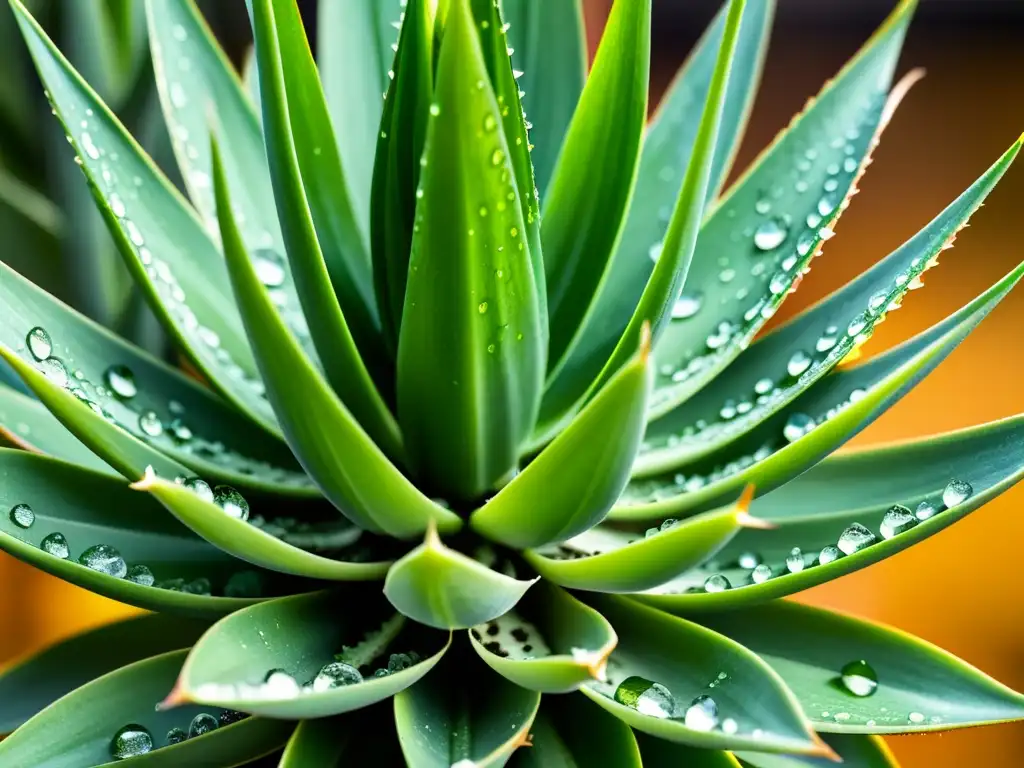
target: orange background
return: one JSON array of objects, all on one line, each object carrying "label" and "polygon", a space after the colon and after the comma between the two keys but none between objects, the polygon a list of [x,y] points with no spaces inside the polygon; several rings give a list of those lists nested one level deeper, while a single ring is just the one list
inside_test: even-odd
[{"label": "orange background", "polygon": [[[1024,93],[1018,75],[1024,68],[1024,47],[1013,29],[966,34],[955,25],[930,25],[923,33],[912,27],[899,72],[924,65],[929,75],[910,93],[884,137],[858,195],[811,272],[779,315],[779,321],[831,291],[900,244],[972,182],[1024,129]],[[1022,525],[1018,518],[1024,487],[1012,491],[943,533],[887,561],[801,595],[803,600],[897,625],[955,653],[1014,688],[1024,690],[1024,599],[1018,594]],[[1024,408],[1019,333],[1024,321],[1024,290],[1018,288],[940,368],[853,442],[853,446],[941,432],[1010,415]],[[936,270],[928,272],[927,289],[915,293],[879,329],[865,351],[872,355],[932,324],[979,293],[1023,260],[1024,168],[1012,170]],[[858,23],[829,35],[810,34],[793,23],[784,1],[759,97],[738,166],[745,165],[870,34],[871,26]],[[0,663],[39,645],[126,614],[132,610],[45,576],[0,553]],[[909,768],[980,765],[990,768],[1010,768],[1023,764],[1024,725],[1011,725],[923,736],[888,739],[901,763]],[[659,93],[700,29],[693,28],[685,42],[658,40],[653,77],[655,93]],[[593,0],[589,26],[593,42],[609,0]]]}]

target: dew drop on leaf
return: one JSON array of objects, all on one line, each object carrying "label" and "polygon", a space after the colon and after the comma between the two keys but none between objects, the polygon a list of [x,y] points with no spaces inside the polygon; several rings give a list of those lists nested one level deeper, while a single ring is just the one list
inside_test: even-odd
[{"label": "dew drop on leaf", "polygon": [[37,326],[29,331],[26,337],[26,343],[30,352],[35,359],[40,362],[48,358],[52,352],[52,341],[48,332],[41,327]]},{"label": "dew drop on leaf", "polygon": [[324,665],[311,683],[312,691],[317,692],[323,692],[334,688],[361,683],[364,679],[357,668],[347,663],[336,661]]},{"label": "dew drop on leaf", "polygon": [[151,437],[158,437],[163,434],[164,428],[163,424],[158,415],[153,410],[147,410],[140,414],[138,422],[139,428],[143,433]]},{"label": "dew drop on leaf", "polygon": [[910,723],[917,724],[923,723],[925,721],[925,717],[922,713],[918,712],[911,712],[908,716],[908,720]]},{"label": "dew drop on leaf", "polygon": [[711,593],[723,592],[731,588],[731,584],[727,578],[721,574],[714,574],[706,579],[704,583],[704,588],[706,592]]},{"label": "dew drop on leaf", "polygon": [[832,545],[828,545],[822,549],[819,555],[818,560],[819,565],[826,565],[840,558],[842,554],[838,547]]},{"label": "dew drop on leaf", "polygon": [[762,223],[757,229],[754,234],[754,244],[757,249],[761,251],[771,251],[781,246],[788,236],[788,231],[786,227],[776,219],[769,219]]},{"label": "dew drop on leaf", "polygon": [[104,380],[109,389],[118,397],[124,400],[134,398],[138,391],[133,372],[128,367],[121,365],[115,365],[108,368],[104,374]]},{"label": "dew drop on leaf", "polygon": [[690,729],[704,732],[712,730],[718,724],[718,705],[709,695],[700,695],[693,700],[684,715],[684,724]]},{"label": "dew drop on leaf", "polygon": [[42,550],[51,555],[63,559],[68,559],[70,554],[69,545],[65,536],[58,532],[47,535],[41,542],[40,547]]},{"label": "dew drop on leaf", "polygon": [[801,550],[795,546],[785,560],[788,573],[798,573],[804,570],[805,564]]},{"label": "dew drop on leaf", "polygon": [[794,413],[789,416],[786,423],[783,428],[783,437],[790,443],[800,439],[814,428],[816,422],[809,415],[801,413]]},{"label": "dew drop on leaf", "polygon": [[286,272],[283,258],[276,250],[268,248],[262,248],[255,251],[252,256],[252,263],[258,278],[263,285],[270,288],[279,287],[285,282]]},{"label": "dew drop on leaf", "polygon": [[877,536],[860,523],[853,523],[844,530],[838,541],[837,546],[844,554],[849,555],[867,548],[877,542]]},{"label": "dew drop on leaf", "polygon": [[844,688],[850,693],[858,697],[868,697],[876,691],[878,684],[878,679],[875,671],[864,659],[850,662],[843,666],[840,675],[840,679]]},{"label": "dew drop on leaf", "polygon": [[230,486],[224,485],[220,485],[213,489],[215,503],[223,509],[230,516],[244,521],[248,519],[249,515],[249,504],[239,491]]},{"label": "dew drop on leaf", "polygon": [[31,527],[35,521],[35,516],[34,512],[30,506],[24,503],[20,503],[12,507],[9,514],[10,521],[18,527],[23,529],[27,529]]},{"label": "dew drop on leaf", "polygon": [[794,353],[789,360],[787,364],[787,372],[789,376],[794,378],[798,377],[810,367],[812,361],[810,357],[802,350]]},{"label": "dew drop on leaf", "polygon": [[143,755],[152,751],[154,745],[152,736],[146,728],[137,724],[129,724],[118,730],[110,744],[110,754],[116,760],[123,760]]},{"label": "dew drop on leaf", "polygon": [[219,727],[219,723],[216,717],[208,713],[199,713],[191,722],[189,729],[188,738],[195,738],[211,732]]},{"label": "dew drop on leaf", "polygon": [[662,719],[671,717],[674,709],[674,701],[671,693],[668,688],[661,684],[638,676],[631,676],[622,681],[615,690],[613,698],[616,702],[636,710],[642,714]]},{"label": "dew drop on leaf", "polygon": [[935,515],[938,511],[935,505],[928,501],[922,501],[917,507],[915,513],[916,519],[923,521],[928,519]]},{"label": "dew drop on leaf", "polygon": [[751,578],[754,584],[761,584],[769,580],[772,575],[772,571],[769,565],[763,564],[759,564],[751,571]]},{"label": "dew drop on leaf", "polygon": [[971,496],[973,492],[973,488],[970,483],[962,480],[954,479],[949,482],[943,491],[942,500],[946,508],[951,508],[961,503]]},{"label": "dew drop on leaf", "polygon": [[127,565],[117,549],[109,545],[102,544],[89,547],[79,558],[79,563],[93,570],[118,579],[126,577],[127,571]]},{"label": "dew drop on leaf", "polygon": [[917,525],[919,521],[913,512],[908,508],[902,505],[893,505],[885,514],[881,522],[879,530],[884,539],[889,539],[912,528]]},{"label": "dew drop on leaf", "polygon": [[166,744],[169,746],[183,742],[189,737],[186,732],[180,728],[171,728],[166,735]]},{"label": "dew drop on leaf", "polygon": [[186,489],[191,491],[205,501],[211,502],[215,502],[214,492],[210,485],[199,477],[187,479],[183,484]]},{"label": "dew drop on leaf", "polygon": [[701,310],[703,299],[703,295],[699,293],[691,295],[684,294],[680,295],[673,305],[671,314],[672,320],[683,320],[688,319],[696,315]]},{"label": "dew drop on leaf", "polygon": [[741,568],[748,569],[752,569],[761,564],[762,560],[761,556],[754,552],[745,552],[740,555],[738,559],[738,564]]},{"label": "dew drop on leaf", "polygon": [[125,577],[127,581],[144,586],[153,586],[155,582],[154,576],[151,570],[145,565],[134,565],[129,568]]}]

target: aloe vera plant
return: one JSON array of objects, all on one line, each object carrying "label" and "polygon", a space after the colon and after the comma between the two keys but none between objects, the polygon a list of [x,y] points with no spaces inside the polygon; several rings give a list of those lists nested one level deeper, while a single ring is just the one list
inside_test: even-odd
[{"label": "aloe vera plant", "polygon": [[927,375],[1020,280],[1024,264],[934,327],[865,362],[855,360],[874,328],[917,287],[1015,158],[1020,140],[920,232],[853,282],[777,329],[758,334],[831,235],[914,72],[893,87],[893,74],[915,2],[903,0],[871,39],[729,190],[721,191],[755,92],[773,13],[773,0],[729,0],[648,122],[651,0],[616,0],[589,73],[577,0],[360,0],[322,4],[315,61],[294,0],[250,0],[256,62],[240,80],[190,0],[146,0],[149,43],[163,108],[189,198],[179,195],[21,4],[9,3],[104,220],[141,292],[190,365],[178,372],[78,314],[2,264],[0,354],[35,396],[0,387],[1,548],[55,576],[152,613],[68,639],[0,674],[0,765],[241,765],[280,753],[280,766],[714,765],[777,768],[840,759],[853,766],[895,765],[879,736],[1020,720],[1024,697],[941,650],[891,628],[777,599],[866,566],[942,530],[1017,482],[1024,471],[1023,417],[884,448],[830,455]]}]

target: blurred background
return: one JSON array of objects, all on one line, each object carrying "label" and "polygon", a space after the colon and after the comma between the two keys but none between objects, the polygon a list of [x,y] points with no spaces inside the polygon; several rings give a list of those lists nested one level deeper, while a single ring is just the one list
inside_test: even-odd
[{"label": "blurred background", "polygon": [[[808,277],[773,322],[780,322],[832,291],[900,244],[964,189],[1019,136],[1024,127],[1024,1],[1018,0],[923,0],[907,40],[899,74],[920,65],[928,76],[912,90],[887,130],[858,195]],[[889,560],[800,595],[801,600],[893,624],[944,647],[1019,691],[1024,689],[1024,597],[1018,590],[1024,485],[937,536]],[[44,109],[36,75],[23,63],[5,4],[0,11],[0,226],[5,238],[4,259],[93,316],[148,344],[161,338],[146,310],[135,302],[103,230],[88,219],[89,200],[55,122],[12,119],[5,105],[23,100]],[[1020,334],[1024,324],[1024,289],[1010,296],[936,372],[850,444],[861,446],[950,430],[1024,411]],[[762,87],[736,168],[740,171],[857,49],[894,5],[896,0],[780,0]],[[941,319],[1024,260],[1024,169],[1017,164],[927,280],[927,290],[916,292],[881,326],[864,351],[872,356]],[[141,13],[121,15],[119,6],[140,0],[41,0],[35,3],[52,33],[159,161],[170,157],[147,82],[148,58],[139,35],[119,35],[119,27],[136,23]],[[50,578],[0,553],[0,665],[32,649],[132,611]],[[1024,724],[888,740],[904,766],[1010,768],[1024,764]],[[720,3],[716,0],[655,0],[653,104]],[[244,59],[249,30],[242,0],[205,2],[213,25],[237,61]],[[593,50],[611,0],[587,0],[589,38]],[[97,281],[116,290],[108,304],[95,300]],[[314,3],[305,2],[308,22],[315,22]]]}]

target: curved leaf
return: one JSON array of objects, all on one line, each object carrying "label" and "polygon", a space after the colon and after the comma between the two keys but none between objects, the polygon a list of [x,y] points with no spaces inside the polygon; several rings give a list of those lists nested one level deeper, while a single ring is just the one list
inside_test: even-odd
[{"label": "curved leaf", "polygon": [[[529,732],[540,704],[541,694],[520,688],[490,670],[464,648],[457,646],[458,658],[454,652],[416,685],[399,693],[394,700],[395,720],[403,753],[408,764],[423,768],[448,768],[461,762],[484,768],[501,768],[515,749],[528,743]],[[460,685],[451,685],[452,680],[458,680]]]},{"label": "curved leaf", "polygon": [[[645,768],[674,768],[683,764],[688,768],[741,768],[739,761],[730,752],[707,749],[700,749],[654,737],[640,732],[635,734]],[[788,760],[793,759],[799,761],[805,760],[812,761],[819,759],[805,756],[789,756],[769,755],[765,753],[756,753],[763,754],[770,759]]]},{"label": "curved leaf", "polygon": [[[874,736],[859,736],[839,734],[827,734],[822,738],[833,750],[847,768],[899,768],[895,759],[881,738]],[[803,756],[777,755],[749,752],[736,753],[745,768],[827,768],[835,765],[834,759]]]},{"label": "curved leaf", "polygon": [[291,329],[308,343],[309,332],[300,307],[289,264],[281,255],[284,251],[261,128],[236,72],[192,0],[146,0],[146,11],[150,49],[160,103],[183,182],[207,229],[214,238],[219,236],[212,184],[212,165],[209,145],[205,140],[211,114],[232,138],[223,160],[239,194],[235,202],[248,252],[272,288]]},{"label": "curved leaf", "polygon": [[392,67],[402,9],[400,0],[357,0],[349,3],[325,3],[318,7],[317,42],[317,62],[324,94],[333,124],[338,153],[345,172],[352,208],[361,231],[369,233],[370,199],[374,162],[383,105],[381,97],[389,86],[388,72]]},{"label": "curved leaf", "polygon": [[396,609],[409,618],[429,626],[450,629],[465,629],[495,618],[511,610],[537,580],[521,581],[492,569],[480,562],[447,547],[442,543],[435,528],[430,527],[423,543],[396,562],[388,572],[384,586],[384,594]]},{"label": "curved leaf", "polygon": [[[702,623],[746,645],[774,668],[797,697],[816,730],[846,733],[902,733],[941,730],[998,722],[1017,721],[1024,718],[1024,697],[955,657],[922,640],[888,627],[832,612],[782,601],[701,619]],[[877,687],[870,690],[859,683],[870,681],[870,676],[846,676],[857,683],[844,684],[845,665],[864,660],[876,676]],[[853,691],[870,693],[858,697]]]},{"label": "curved leaf", "polygon": [[509,26],[508,38],[514,69],[524,72],[518,80],[526,92],[524,98],[533,127],[530,132],[531,152],[538,190],[542,198],[548,187],[566,134],[586,81],[587,67],[586,33],[581,0],[548,0],[542,5],[534,0],[503,0],[502,15]]},{"label": "curved leaf", "polygon": [[277,768],[343,768],[347,766],[379,765],[383,766],[402,765],[403,761],[395,729],[391,703],[385,703],[331,718],[305,720],[299,723],[282,756]]},{"label": "curved leaf", "polygon": [[[198,616],[219,616],[249,605],[258,597],[295,591],[309,586],[254,569],[201,540],[167,514],[154,500],[131,491],[128,485],[112,477],[24,451],[0,449],[0,471],[6,479],[0,487],[0,549],[50,574],[94,592],[141,608]],[[90,550],[103,545],[117,551],[95,559],[95,567],[86,566]],[[23,504],[30,509],[19,517],[16,510]]]},{"label": "curved leaf", "polygon": [[563,693],[575,690],[589,679],[603,679],[606,660],[618,641],[614,631],[602,616],[553,584],[542,582],[526,594],[521,602],[511,611],[471,630],[470,639],[474,649],[489,666],[504,677],[521,687],[546,693]]},{"label": "curved leaf", "polygon": [[[156,711],[154,705],[172,683],[187,651],[177,651],[137,662],[106,675],[68,694],[38,714],[0,743],[0,762],[6,765],[40,768],[78,768],[84,765],[111,765],[152,768],[174,768],[178,766],[223,763],[234,765],[272,752],[284,744],[294,727],[292,723],[251,718],[225,725],[177,744],[168,745],[167,734],[172,729],[189,730],[192,719],[203,713],[218,717],[226,711],[213,708],[190,707],[172,711]],[[141,726],[151,734],[153,748],[150,752],[126,759],[116,760],[112,753],[112,742],[118,732],[129,724]]]},{"label": "curved leaf", "polygon": [[[668,467],[679,468],[712,453],[749,432],[794,401],[864,343],[891,310],[898,308],[910,290],[921,285],[922,273],[937,264],[940,252],[951,247],[953,240],[1006,172],[1021,147],[1018,141],[993,166],[922,230],[874,267],[786,325],[764,337],[740,355],[711,386],[652,424],[645,435],[645,449],[633,470],[639,475]],[[783,361],[785,370],[777,370]]]},{"label": "curved leaf", "polygon": [[287,439],[308,473],[337,508],[353,522],[373,532],[384,531],[396,537],[411,537],[423,531],[430,520],[449,531],[462,525],[460,518],[434,504],[406,479],[373,442],[320,375],[281,320],[267,292],[244,253],[214,143],[214,179],[224,246],[240,310],[253,340],[258,362],[267,382],[268,395],[282,423]]},{"label": "curved leaf", "polygon": [[[729,447],[728,451],[700,462],[695,473],[685,477],[681,472],[633,482],[627,489],[620,504],[609,514],[610,519],[645,521],[691,513],[721,500],[723,493],[734,493],[738,485],[754,482],[763,493],[772,490],[808,469],[864,428],[933,370],[1009,292],[1024,275],[1024,263],[954,314],[901,345],[856,367],[842,369],[823,379],[781,413]],[[799,436],[791,433],[793,423],[804,425]]]},{"label": "curved leaf", "polygon": [[[664,590],[678,594],[640,597],[646,602],[673,609],[684,606],[686,611],[727,610],[788,595],[834,579],[889,557],[948,527],[1015,485],[1024,475],[1024,415],[945,435],[873,450],[859,451],[827,460],[754,503],[758,515],[775,523],[771,530],[743,531],[715,556],[715,560],[665,586]],[[859,542],[858,549],[847,554],[835,547],[849,526],[866,527],[873,538]],[[968,483],[967,497],[949,509],[943,502],[944,492],[952,481]],[[731,586],[726,592],[706,593],[700,588],[713,573],[723,575]],[[895,508],[899,527],[889,526],[885,539],[883,520]],[[800,550],[798,560],[792,561],[794,547]],[[760,564],[764,565],[756,575],[751,570]]]},{"label": "curved leaf", "polygon": [[260,525],[229,513],[216,502],[185,486],[167,480],[148,470],[143,478],[132,485],[135,490],[149,493],[180,521],[219,549],[240,559],[278,572],[316,579],[344,581],[380,580],[391,564],[389,560],[376,560],[380,547],[360,542],[362,531],[347,525],[337,530],[346,533],[342,546],[329,557],[311,552],[289,543],[286,536],[277,536],[271,526]]},{"label": "curved leaf", "polygon": [[60,641],[4,669],[0,674],[0,734],[7,734],[59,698],[94,679],[127,665],[154,655],[191,646],[209,626],[208,622],[188,620],[177,616],[147,615],[105,625]]},{"label": "curved leaf", "polygon": [[[734,359],[775,311],[827,237],[853,190],[893,106],[884,102],[916,0],[903,0],[869,41],[720,200],[702,228],[675,320],[671,323],[655,350],[660,373],[652,406],[655,416],[665,413],[701,389]],[[658,241],[649,244],[657,255]]]},{"label": "curved leaf", "polygon": [[70,136],[100,211],[131,272],[155,312],[199,370],[222,395],[271,432],[278,432],[274,415],[265,397],[241,322],[232,301],[224,263],[196,215],[61,54],[18,0],[9,0],[57,113]]},{"label": "curved leaf", "polygon": [[370,238],[375,292],[386,343],[392,352],[396,352],[404,304],[421,166],[429,109],[433,96],[434,1],[430,0],[414,0],[405,4],[391,81],[386,93],[377,141],[373,171],[370,214]]},{"label": "curved leaf", "polygon": [[649,328],[644,326],[640,349],[632,362],[622,368],[561,434],[534,459],[525,469],[470,517],[470,527],[491,540],[519,549],[540,546],[553,541],[561,541],[585,532],[601,521],[614,504],[629,480],[630,470],[645,424],[645,415],[653,372],[649,364],[650,344]]},{"label": "curved leaf", "polygon": [[[276,202],[289,260],[306,317],[328,381],[374,440],[393,458],[401,454],[401,440],[395,420],[375,386],[362,355],[375,359],[380,345],[377,320],[371,309],[373,300],[368,254],[352,213],[332,130],[315,67],[295,0],[254,0],[252,8],[262,100],[264,133]],[[390,381],[390,374],[380,376]]]},{"label": "curved leaf", "polygon": [[[57,301],[0,263],[0,343],[39,370],[50,371],[48,391],[55,392],[62,386],[89,409],[73,412],[56,406],[52,396],[40,396],[47,408],[82,442],[125,476],[135,480],[147,465],[165,466],[169,474],[186,473],[185,466],[210,479],[244,489],[293,497],[314,497],[319,495],[285,445],[205,388]],[[94,423],[107,418],[104,441],[98,443]],[[93,416],[92,420],[74,415],[79,412]]]},{"label": "curved leaf", "polygon": [[538,300],[524,218],[505,132],[499,129],[503,113],[491,87],[469,0],[456,0],[450,9],[440,50],[422,169],[398,354],[398,413],[413,466],[452,496],[473,499],[495,485],[517,462],[520,447],[532,428],[543,384],[545,353]]},{"label": "curved leaf", "polygon": [[745,513],[753,492],[751,488],[735,505],[681,521],[667,521],[663,529],[650,529],[645,536],[607,526],[600,526],[560,545],[526,552],[524,556],[534,569],[545,578],[568,588],[605,592],[634,592],[655,587],[670,580],[711,556],[733,537],[748,518]]},{"label": "curved leaf", "polygon": [[[580,691],[636,730],[669,740],[709,749],[752,749],[769,752],[821,753],[822,747],[799,712],[799,704],[776,674],[752,652],[720,634],[619,597],[590,595],[586,599],[614,625],[621,641],[608,660],[608,683],[590,683]],[[653,705],[620,703],[616,698],[616,690],[624,681],[628,681],[618,697],[628,702],[644,695],[654,682],[666,689]],[[699,704],[697,696],[710,696],[715,705],[711,714]],[[690,712],[695,703],[702,712]]]},{"label": "curved leaf", "polygon": [[[276,718],[303,719],[323,717],[359,709],[390,697],[413,684],[437,664],[449,646],[450,636],[406,622],[389,611],[385,602],[376,597],[370,602],[357,592],[326,592],[275,600],[233,614],[214,625],[193,648],[172,693],[161,706],[170,707],[199,702]],[[323,669],[333,663],[345,664],[345,677]],[[386,670],[383,675],[371,672],[374,668]],[[352,671],[354,667],[361,675],[357,680]],[[277,681],[269,675],[278,672]]]},{"label": "curved leaf", "polygon": [[618,768],[642,768],[635,735],[626,724],[595,706],[581,696],[545,698],[531,728],[531,748],[516,750],[509,763],[514,768],[582,768],[587,766],[612,765]]},{"label": "curved leaf", "polygon": [[116,475],[110,467],[72,435],[38,400],[28,397],[9,387],[0,385],[0,444],[5,444],[25,450],[52,456],[61,460],[99,472]]},{"label": "curved leaf", "polygon": [[612,8],[601,43],[559,155],[544,208],[543,243],[548,292],[550,337],[548,371],[556,372],[576,342],[583,323],[592,308],[620,234],[634,186],[646,113],[650,54],[650,28],[651,0],[617,0]]},{"label": "curved leaf", "polygon": [[[688,152],[684,177],[672,200],[666,231],[659,220],[654,225],[662,239],[660,256],[651,273],[641,266],[647,284],[636,294],[624,291],[621,275],[615,283],[616,260],[623,262],[635,243],[626,241],[631,219],[650,219],[662,204],[634,199],[623,238],[614,254],[607,283],[598,295],[595,311],[583,325],[579,344],[567,363],[548,388],[542,408],[541,422],[559,417],[567,408],[570,414],[579,404],[571,405],[574,399],[588,400],[625,361],[632,348],[632,340],[645,322],[651,325],[653,344],[657,343],[667,325],[689,268],[707,199],[714,194],[719,181],[713,174],[723,172],[714,166],[722,161],[715,151],[724,126],[724,146],[731,150],[739,120],[730,110],[737,95],[728,91],[732,68],[739,66],[741,79],[750,65],[748,54],[741,49],[748,46],[753,29],[759,40],[765,37],[764,17],[772,3],[768,0],[755,0],[756,10],[746,14],[746,2],[731,2],[716,34],[717,55],[702,97],[703,106],[694,136],[685,136]],[[652,155],[658,154],[657,185],[664,186],[665,167],[675,179],[676,157],[665,157],[664,138],[656,128],[665,118],[656,121],[647,140],[654,149],[643,154],[637,182],[651,186],[649,166]],[[615,305],[609,309],[604,304],[629,301],[631,316],[618,319]],[[672,136],[671,155],[678,154],[677,135]],[[605,293],[622,297],[615,300],[604,298]],[[650,263],[646,257],[640,264]]]}]

